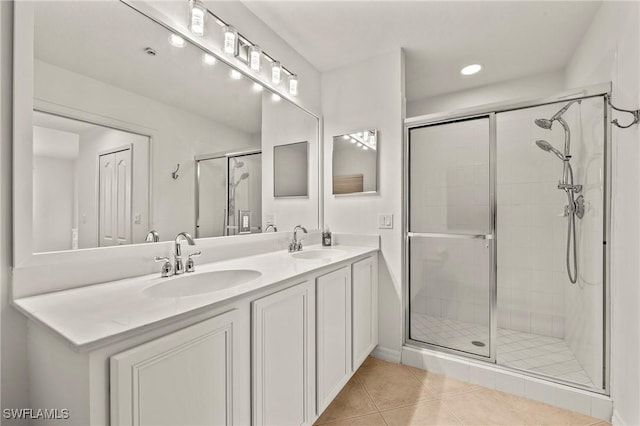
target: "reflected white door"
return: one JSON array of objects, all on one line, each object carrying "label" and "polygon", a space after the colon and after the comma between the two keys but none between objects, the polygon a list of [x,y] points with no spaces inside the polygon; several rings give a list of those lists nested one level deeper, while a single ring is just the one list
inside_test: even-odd
[{"label": "reflected white door", "polygon": [[99,156],[99,243],[100,247],[131,244],[131,217],[132,155],[131,148],[105,154]]}]

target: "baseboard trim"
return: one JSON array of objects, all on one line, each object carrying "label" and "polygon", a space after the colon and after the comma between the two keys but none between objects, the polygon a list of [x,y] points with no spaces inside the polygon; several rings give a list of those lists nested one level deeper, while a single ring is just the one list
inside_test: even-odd
[{"label": "baseboard trim", "polygon": [[401,359],[401,351],[395,350],[378,345],[372,352],[371,356],[387,361],[396,363],[400,363]]},{"label": "baseboard trim", "polygon": [[614,409],[613,412],[611,423],[615,426],[626,426],[626,422],[623,420],[618,411]]}]

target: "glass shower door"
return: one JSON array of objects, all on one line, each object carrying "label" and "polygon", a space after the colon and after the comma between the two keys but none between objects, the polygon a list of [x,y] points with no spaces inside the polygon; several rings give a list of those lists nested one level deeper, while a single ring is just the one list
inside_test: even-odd
[{"label": "glass shower door", "polygon": [[493,358],[490,335],[496,326],[492,307],[495,296],[495,273],[492,268],[494,252],[494,237],[491,130],[493,117],[485,116],[466,120],[410,128],[408,136],[408,269],[409,289],[408,302],[409,340],[472,354],[481,357]]}]

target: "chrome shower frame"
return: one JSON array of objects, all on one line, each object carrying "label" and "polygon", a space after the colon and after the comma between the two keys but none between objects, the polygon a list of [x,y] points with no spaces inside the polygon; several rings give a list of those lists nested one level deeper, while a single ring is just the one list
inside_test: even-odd
[{"label": "chrome shower frame", "polygon": [[228,235],[229,217],[228,218],[230,189],[229,175],[230,163],[233,160],[247,155],[261,154],[263,149],[252,149],[248,150],[227,152],[221,152],[209,154],[198,155],[194,157],[195,165],[195,191],[194,195],[195,203],[195,238],[202,238],[199,234],[200,219],[199,212],[200,204],[199,200],[200,182],[200,165],[201,161],[217,159],[225,159],[226,164],[225,183],[225,199],[226,197],[223,230],[223,237]]},{"label": "chrome shower frame", "polygon": [[[402,213],[403,247],[402,295],[403,347],[421,350],[432,350],[488,364],[493,367],[600,394],[610,395],[610,336],[611,332],[610,283],[611,197],[611,107],[607,101],[612,89],[610,82],[564,92],[552,97],[501,102],[449,112],[438,113],[404,119],[403,158],[403,209]],[[497,364],[497,246],[499,239],[496,230],[496,218],[497,204],[495,195],[497,162],[495,149],[497,136],[494,117],[499,113],[563,102],[573,101],[592,98],[601,98],[603,103],[604,152],[603,225],[603,293],[602,297],[603,309],[602,325],[603,329],[603,388],[595,388],[533,372]],[[454,349],[410,339],[410,306],[409,209],[410,205],[409,192],[409,133],[411,129],[428,125],[443,124],[479,117],[490,117],[490,199],[492,228],[495,239],[491,241],[490,312],[490,357],[485,357]]]}]

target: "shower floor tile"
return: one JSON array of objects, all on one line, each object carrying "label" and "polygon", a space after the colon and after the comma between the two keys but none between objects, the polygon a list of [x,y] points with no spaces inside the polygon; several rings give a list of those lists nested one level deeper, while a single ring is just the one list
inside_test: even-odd
[{"label": "shower floor tile", "polygon": [[[592,382],[564,340],[556,338],[502,328],[498,328],[497,349],[497,364],[527,370],[584,385],[594,387]],[[471,341],[479,341],[485,343],[487,349],[489,342],[489,330],[488,326],[448,319],[438,318],[423,314],[411,313],[411,339],[473,353],[482,353],[483,348],[474,345]]]}]

